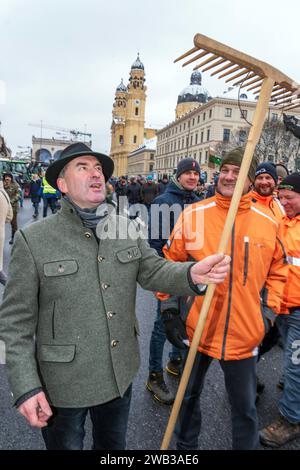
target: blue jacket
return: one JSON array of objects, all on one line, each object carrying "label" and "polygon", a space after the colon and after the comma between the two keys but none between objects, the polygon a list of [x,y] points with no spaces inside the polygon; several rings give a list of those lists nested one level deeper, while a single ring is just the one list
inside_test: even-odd
[{"label": "blue jacket", "polygon": [[[187,204],[188,205],[204,199],[196,195],[195,191],[188,191],[180,187],[178,182],[174,178],[168,185],[164,193],[155,198],[151,207],[151,212],[149,217],[148,236],[150,246],[155,249],[160,256],[163,257],[162,249],[169,237],[180,214]],[[167,217],[165,213],[161,212],[159,213],[159,217],[154,217],[154,211],[157,207],[158,204],[160,206],[164,204],[170,207],[175,204],[178,205],[177,211],[171,211]]]},{"label": "blue jacket", "polygon": [[40,202],[41,186],[42,183],[40,179],[36,180],[37,181],[31,180],[30,183],[30,187],[29,194],[31,198],[31,201],[34,203]]}]

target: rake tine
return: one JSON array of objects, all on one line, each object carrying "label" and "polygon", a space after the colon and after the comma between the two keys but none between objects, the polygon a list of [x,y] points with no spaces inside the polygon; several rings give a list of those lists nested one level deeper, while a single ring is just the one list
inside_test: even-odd
[{"label": "rake tine", "polygon": [[[225,80],[225,84],[226,83],[237,78],[242,76],[245,75],[249,74],[249,72],[246,68],[246,70],[244,70]],[[235,84],[232,85],[235,86]]]},{"label": "rake tine", "polygon": [[245,88],[252,84],[262,80],[262,77],[256,75],[256,78],[251,79],[253,80],[248,81],[243,84],[242,84],[241,88]]},{"label": "rake tine", "polygon": [[293,92],[291,91],[286,91],[283,89],[279,91],[278,91],[275,93],[271,95],[271,99],[277,97],[283,96],[287,94],[288,93],[293,94]]},{"label": "rake tine", "polygon": [[205,72],[215,67],[216,66],[221,64],[227,61],[227,59],[222,58],[215,63],[210,65],[202,70],[202,72]]},{"label": "rake tine", "polygon": [[[254,77],[258,75],[254,72],[250,72],[248,69],[248,78],[247,76],[246,80],[249,80]],[[243,78],[241,79],[231,85],[235,86],[241,84],[245,82],[245,78]]]},{"label": "rake tine", "polygon": [[289,94],[282,95],[275,98],[271,98],[271,100],[276,100],[277,103],[279,103],[289,99],[289,100],[294,99],[297,97],[294,95],[292,95],[292,92],[287,93]]},{"label": "rake tine", "polygon": [[294,109],[300,107],[300,102],[297,103],[292,106],[284,107],[281,109],[285,110],[289,110]]},{"label": "rake tine", "polygon": [[232,62],[228,62],[230,63],[226,64],[222,67],[218,69],[212,73],[211,74],[210,76],[212,76],[216,75],[221,72],[229,68],[230,66],[231,68],[234,64]]},{"label": "rake tine", "polygon": [[196,70],[202,67],[208,63],[209,63],[218,58],[220,56],[214,55],[212,55],[212,56],[208,58],[199,64],[197,64],[194,68],[194,70]]},{"label": "rake tine", "polygon": [[174,60],[174,63],[179,62],[177,61],[181,60],[191,54],[199,50],[199,48],[197,47],[195,47],[191,49]]},{"label": "rake tine", "polygon": [[236,71],[242,69],[243,67],[239,65],[234,66],[231,70],[230,70],[222,74],[218,77],[220,79],[235,72]]},{"label": "rake tine", "polygon": [[293,99],[290,97],[285,99],[279,101],[278,99],[276,102],[279,107],[280,106],[288,106],[293,104]]},{"label": "rake tine", "polygon": [[262,80],[261,82],[254,85],[248,88],[247,87],[247,91],[255,90],[256,88],[260,88],[262,84]]},{"label": "rake tine", "polygon": [[205,51],[203,51],[186,62],[182,64],[182,68],[183,67],[191,63],[200,58],[205,56],[205,55],[209,54],[209,52],[204,50]]},{"label": "rake tine", "polygon": [[285,90],[285,88],[280,85],[276,85],[278,86],[274,87],[272,93],[274,93],[270,96],[273,96],[277,94],[279,91],[279,93],[283,93]]}]

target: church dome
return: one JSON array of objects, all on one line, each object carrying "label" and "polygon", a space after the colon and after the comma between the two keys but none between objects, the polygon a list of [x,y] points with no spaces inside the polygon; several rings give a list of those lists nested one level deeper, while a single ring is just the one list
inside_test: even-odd
[{"label": "church dome", "polygon": [[121,82],[116,89],[116,92],[127,92],[127,89],[123,82],[123,79],[121,79]]},{"label": "church dome", "polygon": [[190,83],[191,84],[196,84],[201,85],[202,81],[202,76],[200,71],[194,71],[191,76]]},{"label": "church dome", "polygon": [[178,97],[177,104],[188,102],[193,102],[206,103],[211,97],[208,91],[202,85],[202,74],[198,71],[194,71],[191,76],[190,85],[184,88],[180,93]]},{"label": "church dome", "polygon": [[135,69],[144,70],[144,66],[142,62],[141,62],[139,57],[139,53],[138,52],[137,58],[133,64],[132,63],[131,70]]}]

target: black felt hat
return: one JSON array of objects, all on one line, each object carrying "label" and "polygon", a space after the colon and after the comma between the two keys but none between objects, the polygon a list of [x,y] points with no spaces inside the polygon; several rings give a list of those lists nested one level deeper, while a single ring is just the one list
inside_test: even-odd
[{"label": "black felt hat", "polygon": [[81,142],[76,143],[72,144],[64,149],[57,160],[52,163],[48,168],[46,172],[46,179],[49,184],[54,188],[58,189],[57,184],[57,179],[61,171],[67,163],[69,163],[73,159],[82,156],[92,156],[96,157],[101,164],[103,173],[106,181],[110,178],[113,173],[114,169],[114,163],[112,159],[107,155],[92,151],[87,145]]}]

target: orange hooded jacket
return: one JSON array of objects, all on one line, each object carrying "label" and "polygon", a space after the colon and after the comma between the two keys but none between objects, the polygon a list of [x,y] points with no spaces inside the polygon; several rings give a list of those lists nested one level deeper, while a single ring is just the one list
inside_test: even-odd
[{"label": "orange hooded jacket", "polygon": [[[224,283],[217,285],[209,311],[198,350],[217,359],[236,360],[247,358],[257,354],[257,348],[265,334],[260,295],[264,287],[264,298],[266,305],[278,314],[288,269],[284,256],[283,244],[277,239],[278,223],[264,211],[251,204],[251,197],[249,193],[241,198],[231,237],[226,252],[231,258],[230,272]],[[163,249],[165,257],[175,261],[200,260],[217,251],[220,239],[231,200],[216,193],[215,197],[193,204],[182,212],[167,243]],[[185,305],[187,310],[186,329],[190,340],[192,339],[203,301],[202,295],[186,299]],[[169,297],[164,294],[157,294],[162,301]]]}]

